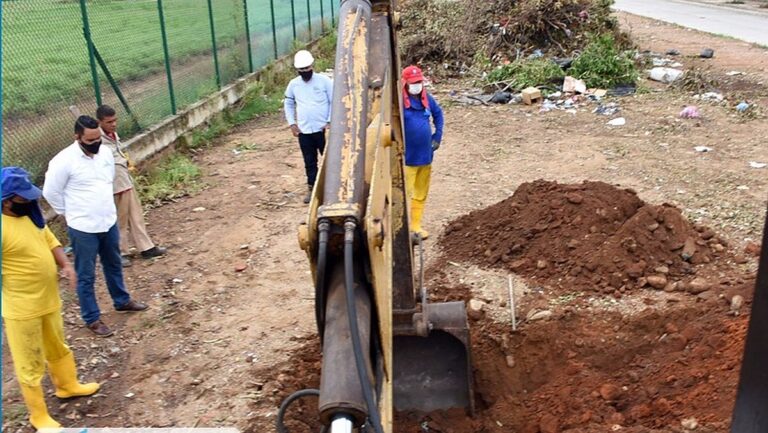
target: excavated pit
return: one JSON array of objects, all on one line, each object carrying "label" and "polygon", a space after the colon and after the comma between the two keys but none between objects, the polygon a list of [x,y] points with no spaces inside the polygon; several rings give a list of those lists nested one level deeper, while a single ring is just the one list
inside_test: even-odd
[{"label": "excavated pit", "polygon": [[[596,181],[570,186],[541,181],[522,185],[512,197],[486,209],[475,211],[452,222],[440,240],[441,254],[427,271],[434,300],[473,300],[478,296],[475,289],[456,281],[448,263],[467,263],[498,271],[514,271],[519,276],[548,290],[523,297],[520,309],[543,305],[553,313],[548,319],[538,321],[522,320],[516,332],[498,316],[487,312],[473,318],[470,324],[477,414],[470,418],[463,410],[396,414],[395,433],[500,433],[683,432],[694,423],[698,432],[728,432],[754,285],[754,273],[728,250],[728,241],[707,228],[690,224],[674,206],[643,203],[634,192]],[[282,399],[298,389],[319,386],[320,348],[315,337],[305,340],[281,368],[260,372],[264,398],[253,405],[274,414]],[[290,432],[319,432],[315,398],[297,405],[288,415]],[[615,305],[633,301],[642,308],[595,308],[595,299],[607,299]],[[249,431],[274,431],[274,416],[257,420]],[[663,276],[667,283],[650,285],[653,276]],[[738,294],[744,304],[735,310],[731,302]],[[584,291],[562,303],[563,293]],[[686,260],[681,252],[692,245],[696,246]]]}]

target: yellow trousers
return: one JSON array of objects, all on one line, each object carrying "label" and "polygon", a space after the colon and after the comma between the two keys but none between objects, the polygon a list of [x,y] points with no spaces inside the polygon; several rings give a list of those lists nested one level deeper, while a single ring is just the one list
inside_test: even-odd
[{"label": "yellow trousers", "polygon": [[421,224],[425,203],[428,195],[431,176],[431,165],[424,165],[420,166],[405,166],[406,185],[406,189],[411,200],[411,213],[410,230],[415,233],[419,233],[424,240],[428,237],[428,233],[422,229]]},{"label": "yellow trousers", "polygon": [[33,386],[39,386],[46,370],[46,361],[55,362],[69,355],[71,351],[65,342],[61,310],[35,318],[26,320],[16,320],[4,319],[5,329],[17,379],[22,385]]}]

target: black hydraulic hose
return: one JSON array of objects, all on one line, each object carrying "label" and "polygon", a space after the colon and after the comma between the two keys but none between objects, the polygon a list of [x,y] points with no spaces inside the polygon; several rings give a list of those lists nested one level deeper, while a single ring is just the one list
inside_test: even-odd
[{"label": "black hydraulic hose", "polygon": [[374,400],[374,393],[367,374],[367,370],[363,354],[360,332],[357,321],[357,312],[355,299],[354,268],[353,254],[354,250],[354,235],[356,224],[354,221],[346,221],[344,227],[345,227],[344,246],[344,263],[346,302],[352,343],[357,373],[368,410],[369,423],[374,429],[375,433],[384,433],[376,404]]},{"label": "black hydraulic hose", "polygon": [[327,263],[327,258],[328,240],[330,227],[330,223],[326,220],[321,220],[318,224],[318,229],[319,233],[318,240],[318,259],[316,272],[315,293],[315,310],[316,322],[318,329],[318,333],[322,343],[323,339],[325,320],[325,274]]},{"label": "black hydraulic hose", "polygon": [[[303,389],[292,394],[285,399],[282,403],[277,414],[276,423],[276,428],[278,433],[289,433],[284,424],[284,420],[285,414],[289,406],[297,399],[309,396],[315,396],[319,397],[320,391],[316,389]],[[327,431],[327,427],[323,426],[319,433],[324,433]]]}]

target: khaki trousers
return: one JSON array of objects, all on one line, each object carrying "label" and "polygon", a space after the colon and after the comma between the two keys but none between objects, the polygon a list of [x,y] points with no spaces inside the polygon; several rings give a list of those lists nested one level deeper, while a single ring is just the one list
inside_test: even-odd
[{"label": "khaki trousers", "polygon": [[120,246],[122,254],[126,254],[129,250],[128,237],[129,232],[134,245],[140,253],[150,249],[155,246],[147,232],[144,220],[143,209],[136,192],[134,188],[114,195],[115,203],[117,211],[118,222],[118,226],[120,233]]}]

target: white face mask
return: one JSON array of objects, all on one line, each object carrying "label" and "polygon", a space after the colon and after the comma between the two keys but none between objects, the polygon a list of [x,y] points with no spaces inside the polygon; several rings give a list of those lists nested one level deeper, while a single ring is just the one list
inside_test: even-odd
[{"label": "white face mask", "polygon": [[415,84],[409,84],[408,86],[408,90],[409,94],[414,95],[420,95],[423,89],[423,83],[417,83]]}]

